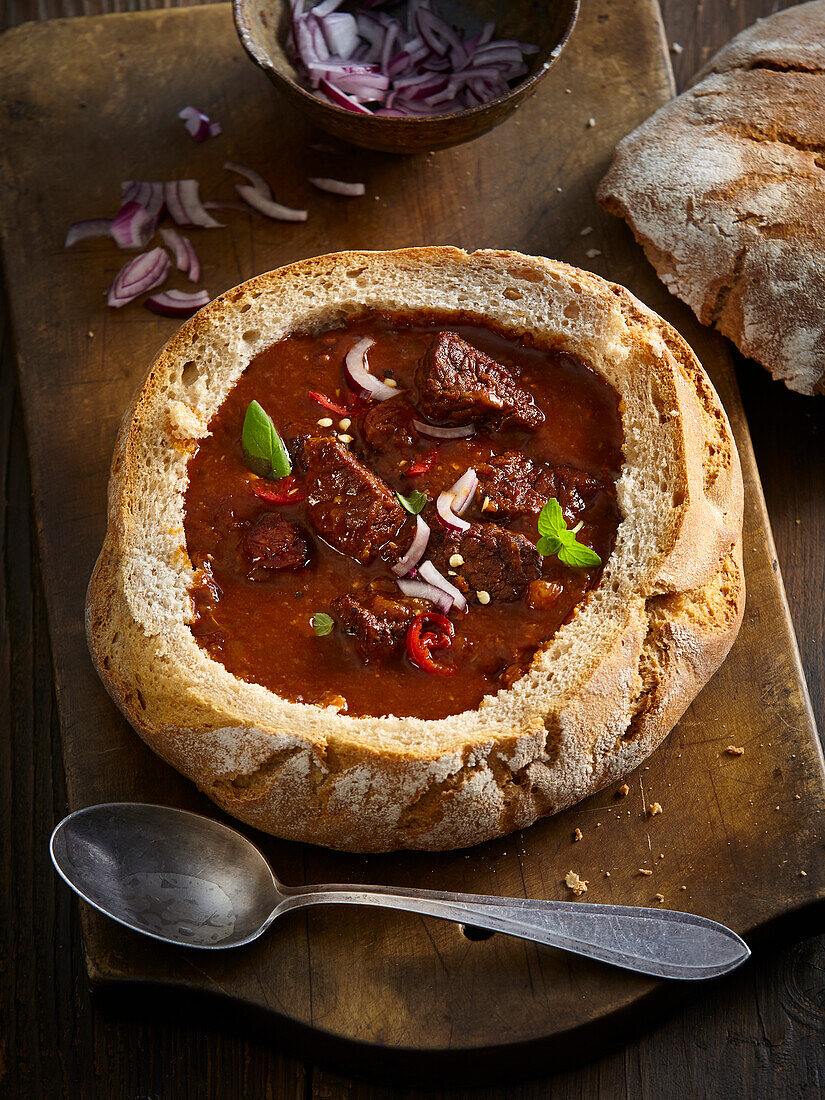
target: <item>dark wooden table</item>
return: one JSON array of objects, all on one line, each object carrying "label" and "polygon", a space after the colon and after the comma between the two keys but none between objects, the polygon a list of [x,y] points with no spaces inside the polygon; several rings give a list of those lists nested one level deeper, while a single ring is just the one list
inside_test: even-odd
[{"label": "dark wooden table", "polygon": [[[145,1004],[100,1004],[90,995],[82,955],[76,904],[53,873],[47,855],[47,835],[66,809],[49,647],[11,338],[0,308],[0,577],[0,850],[0,1095],[18,1097],[188,1098],[193,1097],[352,1100],[438,1095],[360,1083],[276,1050],[265,1035],[250,1035],[235,1021],[165,1013]],[[825,1093],[825,935],[764,951],[739,974],[711,989],[700,990],[648,1033],[587,1064],[541,1080],[471,1093],[473,1097],[537,1100],[552,1097],[818,1097]],[[737,369],[817,721],[825,731],[825,401],[792,395],[750,362],[740,361]],[[787,4],[770,0],[663,0],[662,6],[679,87],[727,39],[755,19]],[[0,5],[0,29],[27,20],[166,6],[178,0],[4,0]]]}]

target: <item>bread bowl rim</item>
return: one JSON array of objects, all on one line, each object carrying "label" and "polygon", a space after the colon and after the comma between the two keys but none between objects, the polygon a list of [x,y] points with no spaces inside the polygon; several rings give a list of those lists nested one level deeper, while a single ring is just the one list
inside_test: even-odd
[{"label": "bread bowl rim", "polygon": [[[232,814],[278,835],[354,850],[458,847],[500,835],[578,800],[631,769],[658,744],[728,651],[740,623],[745,589],[737,562],[742,512],[742,485],[736,449],[723,409],[696,357],[677,333],[624,289],[566,264],[513,252],[435,246],[389,252],[345,252],[299,261],[232,288],[180,328],[154,361],[124,418],[113,458],[107,534],[88,590],[87,627],[93,660],[111,696],[149,745]],[[572,351],[588,343],[573,320],[540,325],[537,315],[568,299],[621,341],[593,367],[603,374],[610,356],[624,355],[609,369],[626,372],[624,399],[641,419],[631,436],[635,449],[647,447],[648,469],[667,456],[671,511],[658,510],[657,545],[633,582],[614,575],[620,539],[601,580],[520,681],[474,710],[449,719],[353,718],[322,707],[281,701],[263,687],[238,680],[197,646],[185,621],[192,571],[182,539],[182,495],[189,449],[250,359],[273,341],[272,332],[305,329],[310,318],[329,328],[343,315],[398,300],[425,296],[431,307],[451,309],[474,279],[488,297],[483,315],[510,328],[565,341]],[[670,633],[667,671],[652,692],[640,671],[655,617],[657,637]],[[201,385],[204,351],[228,324],[228,378]],[[563,681],[575,633],[589,627],[588,614],[602,632]],[[632,454],[620,481],[624,533],[630,535],[628,504],[641,490],[630,475],[642,476]],[[734,590],[719,621],[697,615],[723,583]],[[609,616],[592,614],[607,588],[616,579],[621,597]],[[635,377],[656,390],[656,402],[644,401],[629,388]],[[151,491],[159,452],[166,467],[166,492]],[[201,356],[194,386],[182,380],[193,355]],[[679,597],[696,606],[670,611],[665,604]],[[156,592],[172,601],[168,614],[152,598]],[[642,438],[641,426],[655,433],[655,446]]]}]

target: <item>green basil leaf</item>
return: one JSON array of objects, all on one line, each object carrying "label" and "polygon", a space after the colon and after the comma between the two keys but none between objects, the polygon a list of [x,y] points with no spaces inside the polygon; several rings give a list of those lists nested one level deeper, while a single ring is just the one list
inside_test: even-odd
[{"label": "green basil leaf", "polygon": [[326,613],[320,612],[313,615],[310,621],[315,632],[320,638],[329,635],[332,631],[335,625],[332,617]]},{"label": "green basil leaf", "polygon": [[575,538],[565,539],[558,553],[559,560],[566,565],[576,568],[590,568],[601,564],[601,558],[590,548],[579,542]]},{"label": "green basil leaf", "polygon": [[545,556],[551,556],[559,552],[563,544],[561,539],[556,536],[542,536],[537,543],[537,549],[539,553]]},{"label": "green basil leaf", "polygon": [[395,494],[401,505],[410,515],[417,515],[421,512],[428,502],[429,498],[426,492],[414,489],[407,497],[398,492]]},{"label": "green basil leaf", "polygon": [[291,463],[288,453],[269,416],[257,401],[253,400],[249,405],[245,416],[242,434],[242,448],[246,462],[252,471],[262,477],[277,478],[288,476],[291,472]]},{"label": "green basil leaf", "polygon": [[559,501],[555,498],[549,498],[543,507],[538,518],[538,529],[541,536],[560,537],[567,529]]}]

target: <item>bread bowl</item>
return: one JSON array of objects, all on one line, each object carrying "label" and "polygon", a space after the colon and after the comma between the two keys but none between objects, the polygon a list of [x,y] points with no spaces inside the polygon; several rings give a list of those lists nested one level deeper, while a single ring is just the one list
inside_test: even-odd
[{"label": "bread bowl", "polygon": [[[87,629],[94,665],[115,702],[150,747],[235,817],[279,836],[352,851],[437,850],[471,845],[529,825],[539,817],[559,811],[629,772],[659,744],[727,654],[740,625],[745,600],[741,558],[742,480],[735,446],[722,405],[693,352],[675,331],[622,288],[564,264],[511,252],[430,247],[383,253],[351,252],[309,259],[263,275],[224,294],[183,326],[156,358],[123,421],[111,467],[108,531],[88,589]],[[518,339],[580,357],[618,396],[625,456],[616,487],[619,516],[614,545],[600,577],[516,681],[482,698],[476,708],[439,718],[347,714],[339,706],[293,701],[235,675],[197,644],[191,628],[197,575],[187,549],[184,512],[191,456],[210,441],[210,425],[254,357],[292,333],[325,333],[370,310],[473,316]]]}]

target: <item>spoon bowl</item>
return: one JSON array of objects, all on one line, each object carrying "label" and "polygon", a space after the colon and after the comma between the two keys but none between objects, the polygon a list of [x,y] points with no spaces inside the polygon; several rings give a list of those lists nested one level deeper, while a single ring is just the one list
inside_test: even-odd
[{"label": "spoon bowl", "polygon": [[205,950],[238,947],[259,938],[275,920],[290,910],[316,904],[369,905],[438,917],[493,932],[503,932],[653,976],[689,979],[716,977],[740,965],[751,954],[745,942],[731,929],[700,916],[664,910],[576,902],[507,898],[380,886],[334,884],[288,887],[278,881],[263,854],[238,831],[209,818],[173,808],[139,803],[107,803],[76,811],[58,824],[51,838],[51,855],[56,868],[68,885],[95,908],[132,930],[166,942]]}]

